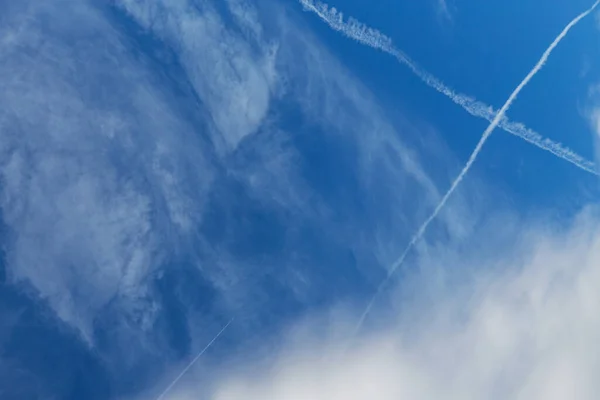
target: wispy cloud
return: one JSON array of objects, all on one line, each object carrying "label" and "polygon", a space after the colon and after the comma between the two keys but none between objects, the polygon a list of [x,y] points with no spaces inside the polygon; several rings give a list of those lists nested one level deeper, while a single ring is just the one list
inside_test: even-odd
[{"label": "wispy cloud", "polygon": [[[243,138],[257,130],[268,111],[272,94],[276,90],[277,78],[274,63],[278,46],[261,46],[258,51],[254,50],[245,39],[226,27],[220,15],[211,3],[204,3],[200,9],[191,1],[172,2],[168,1],[143,1],[121,0],[116,3],[123,7],[141,26],[157,35],[175,49],[190,81],[199,97],[205,102],[218,130],[219,136],[214,138],[216,143],[223,142],[228,150],[234,149]],[[242,2],[230,1],[229,4],[235,17],[256,35],[260,34],[258,23],[252,18],[251,9]]]},{"label": "wispy cloud", "polygon": [[[262,22],[264,10],[233,0],[223,6],[205,2],[119,1],[103,7],[89,3],[31,1],[10,5],[3,14],[0,73],[8,78],[0,81],[0,165],[2,222],[6,229],[6,267],[9,285],[25,285],[93,348],[112,380],[131,386],[130,371],[154,374],[169,360],[187,355],[206,343],[221,320],[236,314],[236,325],[229,330],[234,340],[270,325],[288,309],[303,310],[318,302],[327,303],[367,286],[362,277],[377,278],[409,234],[397,226],[414,226],[426,215],[422,205],[434,206],[439,200],[438,180],[447,181],[446,168],[457,169],[457,162],[442,150],[435,154],[443,167],[424,168],[420,160],[438,150],[434,131],[418,135],[433,142],[419,148],[411,139],[426,129],[395,111],[393,124],[371,93],[283,8],[269,7],[269,30]],[[453,232],[455,216],[443,215],[444,226]],[[265,293],[277,290],[283,297],[275,303]],[[343,275],[334,271],[343,264]]]},{"label": "wispy cloud", "polygon": [[[30,2],[30,6],[4,18],[22,23],[10,43],[3,46],[4,61],[0,68],[9,79],[2,80],[0,125],[2,132],[2,163],[0,174],[3,183],[2,208],[3,219],[11,234],[7,254],[7,268],[12,281],[28,280],[54,308],[59,316],[75,326],[90,340],[94,315],[116,297],[125,296],[144,303],[143,282],[160,260],[157,244],[159,237],[152,211],[158,206],[152,193],[153,189],[163,191],[169,185],[171,200],[177,197],[176,182],[168,183],[161,178],[163,164],[192,157],[202,166],[205,158],[201,152],[185,151],[176,156],[172,139],[161,136],[163,131],[176,131],[186,137],[191,129],[178,122],[160,94],[148,89],[146,78],[129,59],[110,26],[92,9],[83,3],[73,7],[70,15],[82,23],[73,25],[60,12],[60,4],[52,5]],[[109,49],[111,56],[72,44],[68,38],[75,33],[84,37],[102,36],[102,46]],[[44,30],[38,22],[43,15],[54,15],[53,23]],[[179,196],[177,201],[165,202],[167,210],[175,211],[185,196]],[[131,163],[128,175],[123,175],[118,166],[123,162]],[[150,175],[156,187],[150,188],[141,183]],[[28,49],[35,49],[35,57],[27,56]],[[11,31],[11,23],[4,28]]]},{"label": "wispy cloud", "polygon": [[[366,26],[353,18],[345,21],[342,13],[336,9],[318,1],[310,0],[299,0],[305,9],[316,14],[333,29],[340,32],[348,37],[361,43],[389,54],[396,58],[400,63],[405,65],[427,85],[446,96],[470,114],[492,122],[498,113],[493,108],[473,98],[455,91],[427,72],[405,54],[394,47],[391,39],[374,29]],[[594,164],[560,144],[542,136],[521,123],[509,121],[504,115],[497,125],[502,129],[525,140],[530,143],[590,173],[597,175]]]}]

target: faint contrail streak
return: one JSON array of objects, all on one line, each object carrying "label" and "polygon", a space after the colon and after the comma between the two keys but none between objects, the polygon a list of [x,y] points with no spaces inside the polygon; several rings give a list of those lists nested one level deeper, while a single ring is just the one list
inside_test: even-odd
[{"label": "faint contrail streak", "polygon": [[194,358],[159,396],[155,400],[162,400],[164,397],[177,383],[186,373],[197,361],[212,345],[221,335],[228,327],[233,321],[233,317],[217,334]]},{"label": "faint contrail streak", "polygon": [[[390,38],[378,31],[368,27],[351,17],[344,21],[343,14],[334,8],[315,0],[299,0],[305,9],[314,13],[333,29],[358,42],[384,52],[396,58],[400,63],[405,65],[426,84],[430,87],[446,96],[470,114],[487,120],[491,123],[498,113],[491,107],[466,95],[458,93],[422,68],[408,56],[394,46]],[[503,115],[497,123],[500,128],[542,149],[547,151],[589,173],[600,175],[596,170],[594,164],[561,144],[545,138],[538,133],[526,127],[520,123],[511,122]]]},{"label": "faint contrail streak", "polygon": [[505,114],[517,97],[520,92],[543,66],[554,49],[568,33],[571,28],[588,15],[598,6],[600,0],[597,0],[588,10],[580,14],[568,24],[547,49],[534,67],[512,93],[502,107],[495,116],[490,124],[483,134],[462,170],[452,183],[450,187],[439,203],[431,214],[420,227],[407,246],[401,255],[390,268],[386,277],[382,282],[368,304],[357,325],[356,332],[360,329],[371,309],[377,296],[388,282],[397,269],[402,265],[411,249],[422,237],[429,225],[437,216],[455,190],[469,170],[476,159],[486,141],[494,130],[502,120]]}]

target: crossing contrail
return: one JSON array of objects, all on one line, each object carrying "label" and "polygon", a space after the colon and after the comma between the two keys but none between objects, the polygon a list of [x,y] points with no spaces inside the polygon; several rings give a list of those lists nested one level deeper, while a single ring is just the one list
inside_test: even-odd
[{"label": "crossing contrail", "polygon": [[383,289],[397,269],[402,265],[411,249],[422,237],[430,224],[437,216],[464,177],[468,172],[475,161],[483,146],[491,134],[504,118],[505,114],[522,90],[544,65],[552,52],[555,48],[573,27],[581,20],[591,13],[599,4],[600,0],[597,0],[590,8],[573,19],[556,38],[547,49],[534,67],[512,93],[502,107],[496,114],[490,124],[484,132],[467,162],[448,190],[429,217],[425,221],[414,235],[401,255],[390,268],[386,277],[382,282],[368,304],[357,325],[356,332],[360,329],[365,319],[370,312],[376,298]]},{"label": "crossing contrail", "polygon": [[233,317],[217,334],[194,358],[182,371],[155,400],[162,400],[166,395],[178,382],[197,361],[212,345],[221,335],[228,327],[233,321]]},{"label": "crossing contrail", "polygon": [[[498,112],[490,106],[464,94],[458,93],[422,68],[407,55],[395,47],[390,38],[375,29],[368,27],[355,19],[350,17],[345,21],[342,13],[324,3],[313,0],[299,0],[305,9],[314,13],[322,20],[333,29],[360,43],[384,52],[396,58],[398,62],[405,65],[427,85],[450,99],[470,114],[477,117],[485,119],[489,122],[493,122]],[[596,170],[594,163],[581,156],[559,143],[543,137],[538,133],[519,123],[511,122],[503,114],[496,125],[506,131],[570,163],[583,170],[596,175],[600,175]]]}]

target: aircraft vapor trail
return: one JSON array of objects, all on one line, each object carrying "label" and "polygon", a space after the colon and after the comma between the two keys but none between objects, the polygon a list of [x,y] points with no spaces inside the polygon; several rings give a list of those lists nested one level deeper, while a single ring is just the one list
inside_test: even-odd
[{"label": "aircraft vapor trail", "polygon": [[203,349],[197,354],[194,358],[182,371],[167,387],[155,400],[162,400],[166,395],[178,382],[197,361],[212,345],[222,334],[228,327],[232,323],[234,319],[232,318]]},{"label": "aircraft vapor trail", "polygon": [[494,130],[501,122],[505,114],[522,90],[544,65],[554,49],[574,26],[581,20],[591,13],[600,3],[600,0],[596,0],[596,2],[587,10],[580,14],[571,21],[556,38],[547,49],[534,67],[512,93],[484,132],[467,162],[448,190],[429,217],[425,221],[414,235],[401,255],[390,268],[386,277],[382,282],[368,304],[357,325],[356,334],[360,329],[365,319],[370,312],[376,298],[398,268],[402,265],[411,249],[422,237],[430,224],[437,216],[455,190],[472,166],[486,141]]},{"label": "aircraft vapor trail", "polygon": [[[390,38],[375,29],[369,27],[351,17],[345,21],[342,13],[324,3],[313,0],[299,0],[305,10],[313,12],[322,20],[334,30],[360,43],[384,52],[394,57],[399,62],[405,65],[427,85],[450,99],[470,114],[479,118],[483,118],[492,123],[498,113],[492,107],[464,94],[457,93],[437,78],[422,68],[407,55],[395,47]],[[598,176],[594,163],[581,156],[559,143],[543,137],[538,133],[517,122],[512,122],[502,115],[496,126],[574,165],[583,170]]]}]

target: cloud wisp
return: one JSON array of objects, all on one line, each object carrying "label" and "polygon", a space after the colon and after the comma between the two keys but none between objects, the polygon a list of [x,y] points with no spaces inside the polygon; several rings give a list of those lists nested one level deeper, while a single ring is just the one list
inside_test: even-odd
[{"label": "cloud wisp", "polygon": [[[119,0],[114,3],[127,13],[143,28],[154,34],[175,50],[191,84],[196,93],[206,103],[207,109],[216,126],[217,132],[212,133],[213,141],[223,148],[224,153],[234,150],[244,138],[258,130],[269,111],[270,103],[277,86],[277,77],[274,64],[278,46],[261,43],[259,52],[255,51],[243,35],[234,32],[228,28],[222,16],[212,2],[205,2],[202,7],[202,11],[197,10],[193,1],[172,2],[168,1],[143,1]],[[258,26],[249,12],[240,2],[228,1],[234,17],[238,23],[251,25],[241,26],[259,38],[260,32]],[[215,42],[222,43],[222,46],[213,46]]]},{"label": "cloud wisp", "polygon": [[410,241],[401,255],[394,263],[389,270],[387,276],[380,285],[361,316],[357,326],[357,331],[361,328],[374,303],[378,295],[388,282],[391,277],[404,262],[407,256],[417,242],[422,238],[430,224],[437,216],[472,166],[488,138],[498,125],[521,91],[542,68],[555,48],[576,24],[595,10],[600,2],[600,0],[597,0],[589,9],[581,13],[570,22],[555,39],[546,50],[533,68],[524,79],[511,94],[482,135],[474,150],[463,168],[439,203],[431,214],[420,227]]},{"label": "cloud wisp", "polygon": [[[351,17],[344,21],[344,15],[335,8],[314,0],[299,0],[305,9],[314,13],[322,20],[333,29],[358,42],[391,55],[408,68],[428,86],[443,94],[470,114],[487,120],[491,123],[499,112],[495,110],[490,106],[464,94],[458,93],[421,67],[407,55],[395,47],[390,38],[375,29],[366,26],[362,23]],[[585,171],[595,175],[599,175],[593,162],[586,159],[560,143],[544,137],[535,131],[518,122],[511,121],[503,114],[497,124],[500,128],[568,162]]]}]

